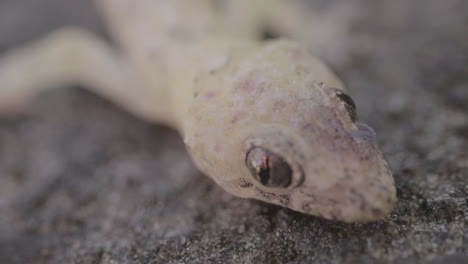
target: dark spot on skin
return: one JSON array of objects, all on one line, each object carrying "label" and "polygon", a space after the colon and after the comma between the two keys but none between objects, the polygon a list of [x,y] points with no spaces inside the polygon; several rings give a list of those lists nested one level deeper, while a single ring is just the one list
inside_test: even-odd
[{"label": "dark spot on skin", "polygon": [[239,187],[244,189],[249,188],[250,188],[254,185],[253,184],[247,181],[243,180],[241,182],[240,180]]},{"label": "dark spot on skin", "polygon": [[271,40],[276,39],[282,36],[280,34],[274,30],[269,26],[265,26],[259,31],[260,33],[260,40]]},{"label": "dark spot on skin", "polygon": [[277,196],[276,194],[265,192],[257,188],[256,187],[256,191],[261,194],[264,198],[269,199],[270,199]]},{"label": "dark spot on skin", "polygon": [[308,212],[312,210],[311,209],[310,203],[303,203],[301,206],[302,211]]},{"label": "dark spot on skin", "polygon": [[276,194],[263,191],[257,188],[256,187],[256,191],[267,200],[274,200],[276,201],[283,206],[287,207],[289,205],[290,201],[290,196],[286,194],[278,195]]},{"label": "dark spot on skin", "polygon": [[290,196],[285,194],[281,195],[278,196],[280,197],[278,197],[281,204],[285,205],[283,206],[288,206],[290,203]]}]

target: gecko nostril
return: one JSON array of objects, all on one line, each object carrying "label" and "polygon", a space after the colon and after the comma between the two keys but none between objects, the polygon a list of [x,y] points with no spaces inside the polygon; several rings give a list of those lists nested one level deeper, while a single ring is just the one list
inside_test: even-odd
[{"label": "gecko nostril", "polygon": [[357,116],[356,109],[356,105],[352,98],[348,95],[347,94],[340,91],[336,93],[336,96],[342,101],[345,106],[345,108],[348,113],[350,117],[352,122],[354,122],[358,119]]}]

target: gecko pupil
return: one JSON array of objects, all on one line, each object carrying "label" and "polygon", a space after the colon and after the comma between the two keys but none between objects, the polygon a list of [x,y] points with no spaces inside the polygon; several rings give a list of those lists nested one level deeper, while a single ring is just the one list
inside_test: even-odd
[{"label": "gecko pupil", "polygon": [[352,98],[348,95],[340,92],[341,93],[336,93],[337,97],[344,103],[346,110],[350,116],[351,119],[354,123],[357,119],[356,107],[355,103]]},{"label": "gecko pupil", "polygon": [[264,155],[261,156],[261,163],[257,170],[256,168],[259,178],[260,182],[264,185],[266,185],[269,183],[270,179],[270,164],[269,154],[268,156],[265,152]]},{"label": "gecko pupil", "polygon": [[287,162],[277,155],[269,151],[259,147],[255,147],[249,151],[247,155],[246,164],[252,175],[255,179],[263,185],[269,187],[278,187],[285,188],[289,186],[292,180],[292,171],[290,167]]}]

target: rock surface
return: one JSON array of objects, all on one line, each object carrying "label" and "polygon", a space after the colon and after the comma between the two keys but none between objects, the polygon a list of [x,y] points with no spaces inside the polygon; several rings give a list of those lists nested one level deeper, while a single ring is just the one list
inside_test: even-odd
[{"label": "rock surface", "polygon": [[[328,221],[260,202],[232,197],[194,168],[177,134],[168,128],[140,121],[110,103],[80,89],[71,87],[43,94],[20,113],[0,118],[0,263],[343,263],[468,263],[468,2],[464,0],[377,0],[318,1],[310,2],[311,9],[326,15],[343,34],[332,35],[333,44],[317,49],[317,54],[327,60],[347,84],[359,108],[360,118],[373,126],[378,133],[381,148],[393,171],[398,190],[398,203],[393,213],[383,221],[369,224],[345,224]],[[102,33],[103,29],[89,1],[57,0],[2,0],[0,4],[0,53],[64,24],[82,25]]]}]

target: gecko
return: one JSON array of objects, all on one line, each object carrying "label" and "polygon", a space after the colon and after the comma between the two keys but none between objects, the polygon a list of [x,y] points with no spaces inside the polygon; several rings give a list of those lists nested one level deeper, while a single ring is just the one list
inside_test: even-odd
[{"label": "gecko", "polygon": [[[224,189],[235,196],[255,199],[282,206],[306,214],[343,222],[366,222],[380,220],[391,212],[396,202],[396,190],[392,174],[376,143],[376,135],[373,129],[358,119],[355,105],[343,83],[322,61],[312,55],[303,40],[310,18],[297,1],[269,0],[95,0],[96,5],[108,27],[115,44],[82,29],[72,27],[59,29],[36,41],[13,49],[0,57],[0,113],[7,113],[24,106],[39,92],[72,83],[76,83],[116,103],[143,120],[164,124],[174,128],[182,137],[188,152],[197,167]],[[263,41],[259,35],[266,27],[287,36]]]}]

